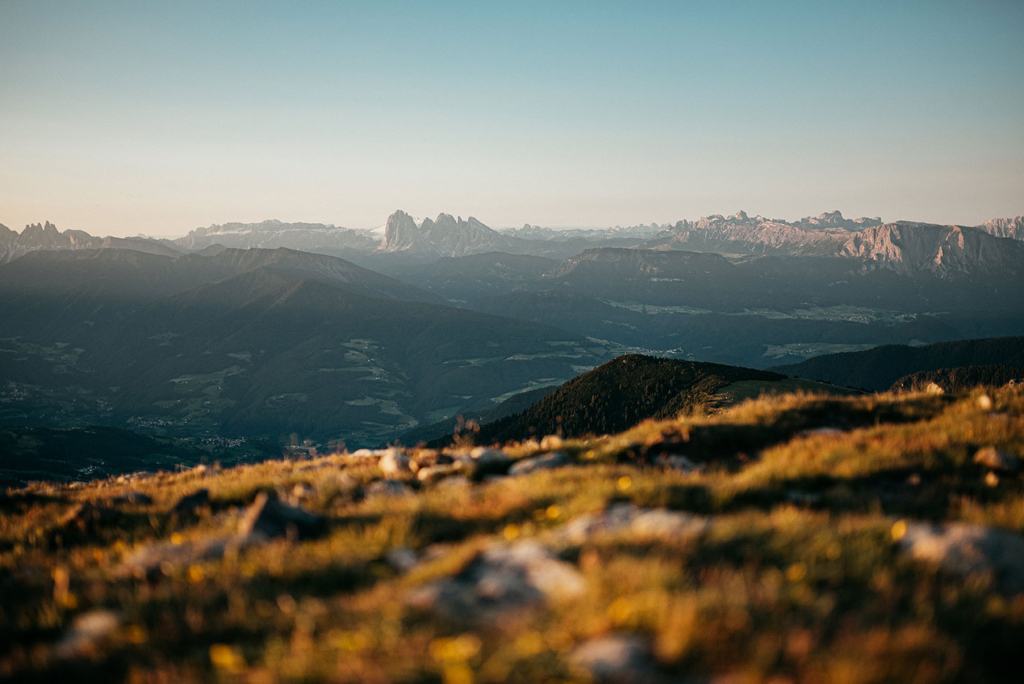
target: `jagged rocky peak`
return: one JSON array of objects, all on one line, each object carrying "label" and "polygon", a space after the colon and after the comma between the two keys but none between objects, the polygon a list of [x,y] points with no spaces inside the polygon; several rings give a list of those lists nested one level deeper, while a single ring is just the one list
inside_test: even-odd
[{"label": "jagged rocky peak", "polygon": [[20,236],[19,242],[26,245],[35,244],[41,245],[55,243],[61,239],[61,234],[54,224],[46,220],[45,224],[28,224],[22,232]]},{"label": "jagged rocky peak", "polygon": [[832,228],[848,230],[860,230],[869,227],[877,226],[882,224],[881,217],[875,217],[871,218],[865,217],[854,219],[845,218],[839,210],[830,211],[824,212],[816,217],[806,217],[797,221],[794,225],[799,225],[804,227],[827,228]]},{"label": "jagged rocky peak", "polygon": [[403,210],[397,210],[387,219],[383,239],[381,243],[381,249],[392,251],[406,250],[414,246],[419,241],[420,233],[413,218]]},{"label": "jagged rocky peak", "polygon": [[1024,248],[1014,243],[1004,244],[981,229],[950,225],[946,226],[901,221],[871,227],[852,235],[838,255],[863,259],[867,263],[909,275],[925,272],[944,278],[983,273],[1013,274],[1020,271],[1024,262]]},{"label": "jagged rocky peak", "polygon": [[1018,240],[1024,240],[1024,215],[1015,217],[994,219],[985,222],[978,227],[983,230],[998,237],[1012,238]]}]

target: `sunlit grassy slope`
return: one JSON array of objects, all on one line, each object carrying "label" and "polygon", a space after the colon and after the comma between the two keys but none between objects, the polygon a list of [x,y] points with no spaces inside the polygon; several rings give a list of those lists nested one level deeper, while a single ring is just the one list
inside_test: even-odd
[{"label": "sunlit grassy slope", "polygon": [[[953,573],[905,553],[898,542],[917,522],[960,521],[1008,531],[1014,540],[1024,531],[1024,482],[1019,472],[993,472],[972,460],[979,449],[992,446],[1017,457],[1024,455],[1024,389],[1010,387],[952,395],[888,394],[847,397],[795,394],[751,400],[713,415],[642,424],[619,435],[555,444],[573,465],[500,478],[455,475],[427,485],[410,471],[392,476],[412,491],[393,498],[374,494],[382,473],[374,455],[348,455],[92,482],[80,487],[36,484],[0,498],[0,675],[18,681],[188,681],[501,682],[588,681],[579,646],[601,635],[636,636],[643,654],[630,663],[638,681],[735,682],[957,682],[1020,681],[1019,648],[1024,641],[1024,597],[982,573]],[[577,583],[556,583],[545,599],[487,620],[472,610],[505,600],[478,582],[476,601],[461,614],[441,614],[410,598],[439,579],[470,582],[486,549],[521,548],[524,540],[540,543]],[[310,539],[249,544],[225,555],[165,563],[152,573],[124,572],[124,559],[157,543],[181,546],[236,529],[245,508],[264,490],[327,518],[323,533]],[[566,534],[582,518],[623,502],[692,514],[698,533],[676,535],[609,530],[604,534]],[[210,502],[194,516],[168,513],[179,497],[207,488]],[[79,525],[61,520],[85,500],[105,511]],[[683,455],[698,468],[686,472],[663,464],[664,455]],[[533,442],[506,448],[506,454],[520,460],[542,449]],[[425,467],[445,457],[423,449],[408,454]],[[150,496],[152,503],[116,502],[130,491]],[[106,625],[83,638],[83,615]]]}]

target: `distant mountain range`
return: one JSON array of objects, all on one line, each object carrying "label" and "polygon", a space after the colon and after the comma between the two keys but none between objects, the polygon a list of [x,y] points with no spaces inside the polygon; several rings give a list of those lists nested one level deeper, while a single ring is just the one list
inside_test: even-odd
[{"label": "distant mountain range", "polygon": [[197,251],[215,245],[245,249],[257,248],[262,249],[286,248],[310,252],[320,252],[341,255],[347,252],[362,252],[375,250],[379,244],[379,237],[368,231],[357,231],[328,224],[302,223],[285,223],[274,219],[252,224],[230,223],[194,229],[185,236],[174,240],[173,244],[183,251]]},{"label": "distant mountain range", "polygon": [[44,224],[30,224],[19,234],[0,223],[0,264],[6,263],[30,252],[41,250],[74,250],[112,248],[121,249],[129,249],[142,252],[170,256],[179,256],[183,251],[165,242],[141,237],[118,238],[114,237],[95,237],[83,231],[72,230],[60,231],[48,221]]},{"label": "distant mountain range", "polygon": [[[994,236],[980,229],[907,223],[879,224],[873,219],[848,221],[835,212],[781,227],[741,213],[727,219],[715,216],[676,235],[699,230],[721,238],[776,233],[778,249],[767,254],[737,254],[746,248],[734,241],[716,253],[689,242],[631,239],[649,248],[598,246],[588,238],[544,242],[546,252],[574,252],[565,258],[499,251],[440,257],[441,252],[466,252],[477,246],[523,251],[536,242],[491,230],[479,222],[445,215],[418,223],[399,211],[390,218],[380,243],[371,251],[352,251],[361,265],[354,293],[457,306],[561,329],[577,339],[593,338],[621,349],[759,368],[834,351],[858,350],[881,344],[929,343],[978,336],[989,337],[1024,333],[1024,302],[1012,294],[1024,288],[1024,242]],[[147,280],[112,287],[113,297],[124,298],[158,285],[165,294],[182,283],[199,286],[267,264],[286,271],[288,261],[299,260],[303,276],[340,283],[337,263],[356,274],[357,263],[298,251],[227,248],[217,242],[196,241],[198,231],[185,241],[200,251],[183,254],[186,245],[136,239],[152,251],[169,253]],[[244,244],[251,239],[279,242],[293,231],[306,236],[334,234],[365,243],[371,237],[336,227],[315,228],[273,223],[205,231],[203,240],[232,236]],[[843,239],[833,244],[834,256],[802,256],[785,253],[786,235]],[[70,245],[52,253],[88,253],[91,242],[72,232]],[[36,254],[11,262],[9,277],[15,279]],[[103,273],[90,280],[87,289],[118,281],[116,275]],[[64,244],[53,226],[28,232],[48,235],[49,244]],[[83,267],[59,258],[45,263],[55,270]],[[678,249],[687,244],[701,250]]]},{"label": "distant mountain range", "polygon": [[[759,369],[832,354],[895,344],[912,356],[923,344],[1024,334],[1024,242],[1011,238],[1019,219],[990,222],[981,228],[844,218],[837,211],[790,223],[740,213],[666,227],[654,225],[557,235],[543,229],[494,230],[476,220],[444,214],[420,221],[396,211],[381,231],[357,231],[321,224],[228,224],[199,229],[176,241],[135,238],[99,238],[42,224],[18,233],[0,228],[0,321],[0,424],[70,428],[95,424],[174,436],[251,436],[368,446],[466,414],[497,421],[509,397],[539,393],[624,352]],[[885,355],[841,373],[842,362],[787,368],[784,373],[872,389],[886,389],[907,373],[986,364],[1024,365],[1004,352],[948,358],[930,364],[893,362]],[[304,250],[254,246],[301,244]]]},{"label": "distant mountain range", "polygon": [[[466,219],[447,214],[418,222],[405,212],[397,211],[389,217],[380,236],[373,231],[348,229],[328,224],[265,222],[254,224],[231,223],[196,229],[176,241],[145,238],[97,238],[81,231],[58,231],[51,223],[30,225],[20,234],[0,225],[0,264],[38,249],[84,249],[116,247],[172,256],[219,246],[247,249],[281,247],[338,256],[368,265],[418,262],[495,252],[563,259],[597,247],[625,247],[751,255],[839,257],[856,261],[866,268],[882,268],[906,274],[930,273],[944,278],[1005,268],[1002,252],[1024,250],[1003,246],[992,238],[1010,238],[1019,241],[1024,237],[1024,217],[995,219],[975,228],[906,222],[884,223],[878,218],[845,219],[838,210],[790,222],[738,212],[731,216],[713,215],[668,226],[653,225],[599,230],[556,231],[527,225],[520,229],[494,230],[473,217]],[[1018,257],[1010,254],[1005,259],[1014,263]]]}]

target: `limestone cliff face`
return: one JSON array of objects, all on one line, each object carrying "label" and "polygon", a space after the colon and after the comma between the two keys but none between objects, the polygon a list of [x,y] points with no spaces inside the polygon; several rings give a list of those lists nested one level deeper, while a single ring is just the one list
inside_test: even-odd
[{"label": "limestone cliff face", "polygon": [[519,239],[493,230],[472,216],[467,220],[443,213],[433,220],[426,218],[418,228],[409,215],[401,211],[397,211],[389,217],[380,249],[387,252],[404,251],[415,251],[440,256],[456,257],[495,251],[516,252],[520,250]]},{"label": "limestone cliff face", "polygon": [[681,221],[665,233],[645,243],[644,248],[761,255],[838,257],[859,260],[869,269],[881,268],[907,275],[925,274],[945,278],[974,275],[1024,272],[1024,243],[1004,239],[1022,234],[1024,218],[995,220],[977,228],[908,222],[881,223],[876,219],[846,219],[837,211],[793,222],[747,216],[743,211],[732,216],[710,215],[695,222]]},{"label": "limestone cliff face", "polygon": [[871,223],[872,219],[845,220],[838,211],[792,223],[776,219],[769,219],[759,216],[749,217],[744,211],[728,217],[717,214],[704,217],[695,222],[680,221],[665,235],[652,240],[649,247],[746,254],[772,254],[796,256],[832,256],[846,242],[853,225],[859,228]]},{"label": "limestone cliff face", "polygon": [[906,275],[929,273],[944,279],[959,275],[1004,274],[1019,273],[1024,266],[1024,244],[993,236],[978,228],[899,222],[869,228],[851,236],[837,255],[861,259],[870,267],[881,267]]},{"label": "limestone cliff face", "polygon": [[162,242],[145,238],[133,238],[95,237],[83,231],[73,230],[59,231],[55,225],[47,221],[43,224],[28,224],[20,234],[0,224],[0,264],[6,263],[27,253],[39,250],[68,250],[114,248],[130,249],[143,252],[173,256],[180,255],[179,251]]},{"label": "limestone cliff face", "polygon": [[285,248],[324,253],[341,253],[360,250],[367,251],[376,248],[378,241],[366,231],[357,231],[329,224],[311,223],[288,223],[277,220],[268,220],[258,223],[229,223],[197,228],[173,242],[184,250],[193,251],[206,250],[218,245],[229,248],[248,249],[254,248],[267,249]]},{"label": "limestone cliff face", "polygon": [[419,230],[411,216],[402,211],[398,210],[389,217],[386,224],[384,237],[379,248],[388,252],[405,251],[419,247],[423,243]]},{"label": "limestone cliff face", "polygon": [[1024,215],[1015,217],[1009,218],[994,219],[987,221],[978,227],[997,237],[1004,237],[1019,240],[1024,240]]}]

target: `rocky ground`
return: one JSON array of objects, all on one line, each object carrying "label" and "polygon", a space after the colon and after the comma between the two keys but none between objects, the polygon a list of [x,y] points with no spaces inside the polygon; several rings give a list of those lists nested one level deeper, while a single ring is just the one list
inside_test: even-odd
[{"label": "rocky ground", "polygon": [[534,682],[945,682],[1020,681],[1019,649],[1024,630],[1024,389],[1009,386],[955,395],[931,393],[850,397],[788,395],[751,401],[710,416],[644,423],[622,434],[567,441],[552,438],[496,449],[462,444],[446,450],[390,449],[233,467],[204,466],[177,473],[145,473],[65,486],[39,483],[0,496],[0,677],[14,681],[146,681]]}]

